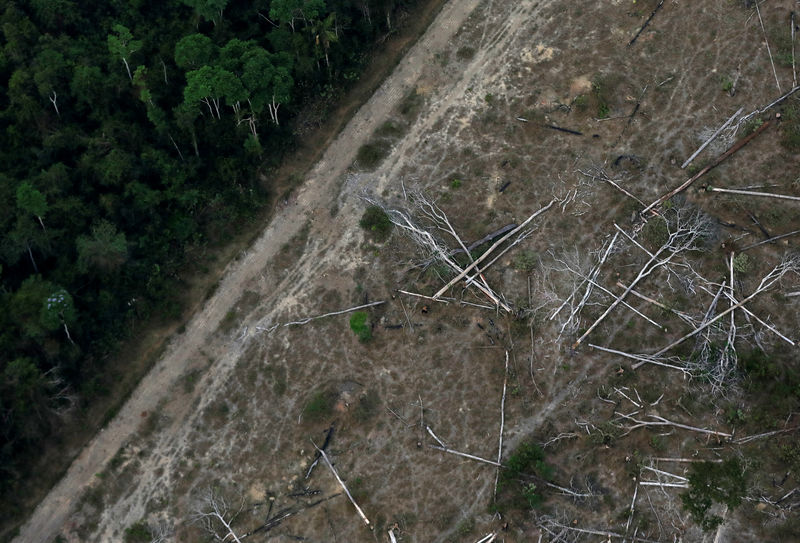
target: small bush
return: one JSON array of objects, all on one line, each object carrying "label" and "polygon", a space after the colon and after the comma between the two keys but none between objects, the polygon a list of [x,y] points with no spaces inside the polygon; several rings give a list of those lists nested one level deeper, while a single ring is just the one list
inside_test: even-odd
[{"label": "small bush", "polygon": [[393,225],[389,217],[381,207],[373,205],[367,208],[359,221],[359,225],[364,229],[368,231],[376,241],[385,241],[390,235]]},{"label": "small bush", "polygon": [[752,263],[750,258],[746,253],[741,253],[734,256],[733,261],[733,267],[735,271],[741,274],[745,274],[750,271],[752,267]]},{"label": "small bush", "polygon": [[462,184],[462,182],[461,180],[456,178],[457,179],[453,179],[450,184],[451,188],[456,189],[460,188]]},{"label": "small bush", "polygon": [[368,342],[372,338],[371,328],[367,321],[368,317],[367,312],[359,311],[352,314],[350,321],[350,327],[351,329],[362,343]]}]

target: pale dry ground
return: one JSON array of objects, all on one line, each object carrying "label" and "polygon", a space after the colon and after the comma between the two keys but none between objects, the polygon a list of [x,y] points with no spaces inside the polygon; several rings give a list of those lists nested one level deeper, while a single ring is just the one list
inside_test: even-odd
[{"label": "pale dry ground", "polygon": [[[425,406],[422,416],[451,447],[489,458],[496,458],[504,348],[513,354],[506,410],[504,458],[523,440],[543,442],[563,432],[574,434],[548,449],[557,482],[583,490],[589,480],[603,497],[574,503],[551,496],[547,512],[581,527],[623,531],[633,487],[630,468],[634,451],[649,451],[650,433],[635,434],[613,447],[590,441],[576,423],[602,424],[615,410],[598,398],[600,385],[637,386],[649,403],[668,393],[650,412],[687,420],[679,399],[703,393],[666,371],[644,371],[633,384],[614,373],[613,358],[566,351],[537,328],[533,342],[507,318],[489,311],[436,305],[423,315],[421,301],[391,296],[395,288],[425,287],[438,281],[402,272],[414,249],[398,235],[378,249],[365,241],[356,225],[364,205],[361,194],[402,205],[403,187],[423,189],[437,197],[467,241],[528,215],[552,198],[578,191],[571,205],[548,212],[525,247],[544,257],[577,247],[586,266],[616,221],[626,226],[631,209],[619,194],[576,175],[575,169],[599,164],[620,175],[628,188],[649,201],[685,177],[677,167],[706,131],[741,106],[752,109],[774,98],[758,27],[738,4],[669,2],[634,49],[624,45],[650,10],[617,0],[592,3],[487,0],[479,4],[451,2],[395,73],[330,149],[298,195],[240,262],[198,319],[143,384],[162,392],[127,410],[127,434],[118,433],[74,489],[81,489],[119,449],[118,463],[93,485],[104,494],[101,508],[85,503],[70,517],[64,535],[71,541],[119,541],[124,528],[140,520],[174,526],[176,540],[201,541],[201,531],[188,522],[201,490],[215,484],[234,500],[242,493],[249,506],[236,525],[243,532],[263,521],[265,498],[276,497],[276,509],[295,502],[286,495],[308,486],[328,496],[339,489],[322,465],[307,482],[302,479],[312,456],[310,438],[319,443],[330,421],[338,421],[330,452],[343,478],[352,486],[376,530],[361,525],[351,505],[342,496],[302,513],[268,535],[283,542],[300,535],[310,541],[388,541],[385,529],[398,522],[400,541],[474,541],[503,524],[490,514],[495,470],[489,466],[458,460],[427,448],[432,441],[419,425],[419,399]],[[400,107],[409,91],[425,98],[419,115],[376,172],[346,171],[360,145]],[[663,541],[704,539],[679,506],[678,491],[641,492],[637,509],[650,519],[649,536]],[[267,333],[260,328],[365,302],[387,298],[388,303],[371,313],[379,324],[414,323],[413,331],[376,328],[374,341],[365,347],[354,339],[343,316]],[[662,332],[634,321],[620,310],[595,335],[607,345],[634,350],[663,341]],[[612,75],[611,117],[628,115],[641,95],[641,114],[632,121],[594,121],[593,112],[559,107],[590,91],[593,78]],[[486,276],[519,307],[529,304],[525,274],[514,268],[512,252]],[[695,433],[666,434],[664,456],[713,455],[714,444]],[[339,401],[333,414],[316,421],[303,420],[303,409],[315,391],[333,389]],[[235,329],[217,329],[247,291],[259,294],[258,306]],[[600,279],[612,286],[615,273],[630,274],[642,253],[630,247],[612,259]],[[757,527],[734,515],[716,536],[717,540],[755,539]],[[536,273],[532,287],[537,296],[568,293],[564,277]],[[537,540],[532,516],[514,517],[503,541]],[[720,92],[720,77],[741,72],[736,98]],[[752,144],[748,156],[779,156],[773,139]],[[643,163],[630,171],[613,169],[613,160],[621,154],[638,156]],[[158,413],[156,430],[133,435],[144,411]],[[751,171],[742,160],[721,172],[737,183]],[[368,392],[377,395],[378,407],[359,417],[360,397]],[[690,422],[726,429],[718,410]],[[270,261],[285,253],[284,244],[299,257],[281,270]],[[543,128],[545,122],[584,131],[582,139]],[[190,394],[182,390],[189,371],[205,372]],[[787,312],[780,324],[797,326],[797,316]],[[664,289],[642,286],[650,296],[660,297]],[[383,408],[391,407],[409,422],[400,421]],[[68,506],[52,528],[65,524]],[[180,346],[193,337],[191,351]],[[158,407],[161,397],[176,398]]]}]

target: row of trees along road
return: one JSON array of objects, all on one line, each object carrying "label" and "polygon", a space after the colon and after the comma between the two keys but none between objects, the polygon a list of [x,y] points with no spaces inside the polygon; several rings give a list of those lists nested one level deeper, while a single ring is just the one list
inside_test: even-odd
[{"label": "row of trees along road", "polygon": [[394,20],[407,6],[400,0],[113,0],[98,2],[71,0],[11,0],[0,11],[0,328],[0,487],[3,517],[9,519],[31,465],[25,460],[46,443],[57,442],[65,410],[74,421],[92,400],[106,393],[106,383],[122,370],[111,362],[120,343],[141,323],[156,316],[177,316],[182,271],[189,262],[200,267],[206,247],[255,214],[270,187],[256,181],[259,169],[267,174],[294,142],[287,123],[311,97],[323,97],[330,108],[348,82],[357,78],[371,46],[392,30]]}]

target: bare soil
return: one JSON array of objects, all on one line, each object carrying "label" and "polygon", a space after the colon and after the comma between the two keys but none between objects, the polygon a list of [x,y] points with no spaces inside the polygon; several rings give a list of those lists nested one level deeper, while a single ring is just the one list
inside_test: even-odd
[{"label": "bare soil", "polygon": [[[667,2],[633,45],[627,45],[658,2],[450,0],[423,37],[330,146],[306,180],[254,244],[231,267],[216,292],[167,351],[111,424],[91,443],[40,507],[18,540],[120,541],[126,528],[140,522],[165,527],[169,540],[200,541],[209,536],[193,518],[210,487],[227,498],[239,537],[287,506],[297,513],[254,539],[329,541],[387,541],[390,528],[398,541],[477,541],[492,532],[502,541],[604,540],[640,537],[652,541],[738,541],[783,540],[799,523],[788,502],[775,502],[798,484],[795,474],[783,475],[792,452],[795,399],[766,406],[738,381],[721,391],[670,368],[646,365],[634,372],[630,360],[586,347],[589,342],[626,352],[653,352],[689,330],[673,313],[629,296],[628,302],[657,325],[619,306],[576,351],[572,343],[613,299],[595,290],[576,325],[561,330],[564,314],[553,312],[580,282],[565,266],[588,272],[619,224],[650,251],[658,250],[657,218],[643,226],[635,212],[643,207],[604,182],[579,173],[602,170],[646,204],[688,178],[680,163],[740,106],[749,112],[780,97],[755,13],[738,2]],[[687,280],[686,265],[719,283],[728,276],[727,255],[763,238],[751,215],[775,234],[800,227],[796,203],[720,196],[700,190],[700,185],[735,187],[767,184],[775,192],[798,195],[798,157],[779,146],[780,126],[772,127],[668,206],[699,210],[713,227],[698,249],[679,256],[677,272],[658,271],[636,288],[665,306],[702,317],[714,297]],[[386,243],[376,243],[357,226],[367,198],[393,209],[408,209],[408,192],[422,191],[442,208],[466,243],[527,217],[555,197],[560,202],[536,221],[533,233],[485,272],[486,281],[516,310],[513,314],[456,303],[445,304],[399,294],[399,288],[431,295],[449,278],[442,266],[418,266],[427,256],[397,229]],[[715,460],[739,457],[750,479],[745,503],[727,512],[721,529],[705,534],[681,507],[681,488],[638,485],[642,481],[680,481],[655,477],[651,467],[685,477],[691,463],[657,459]],[[504,381],[506,390],[502,458],[506,463],[523,442],[542,445],[553,483],[589,497],[569,497],[538,480],[520,488],[543,495],[544,503],[532,511],[525,501],[504,504],[513,490],[501,485],[495,499],[496,467],[433,449],[427,425],[450,447],[489,460],[497,459]],[[797,277],[791,275],[747,307],[793,338],[799,325]],[[796,249],[797,237],[755,249],[737,271],[734,293],[743,299],[781,258]],[[618,295],[649,258],[643,249],[627,242],[611,254],[596,281]],[[304,478],[332,422],[336,429],[327,453],[372,524],[366,528],[344,495],[313,504],[341,490],[323,463]],[[362,344],[348,328],[348,314],[287,326],[281,324],[374,301],[387,301],[369,310],[373,340]],[[742,355],[760,343],[779,360],[793,359],[794,350],[737,313]],[[761,9],[768,32],[788,31],[789,1],[766,3]],[[362,145],[377,142],[390,152],[374,171],[354,162]],[[654,415],[692,427],[633,428],[618,413],[644,418]],[[772,430],[788,431],[742,446],[708,429],[737,437]],[[448,294],[469,303],[487,305],[487,298],[461,284]],[[695,160],[700,167],[742,135],[729,134]],[[775,67],[784,92],[792,84],[791,66]]]}]

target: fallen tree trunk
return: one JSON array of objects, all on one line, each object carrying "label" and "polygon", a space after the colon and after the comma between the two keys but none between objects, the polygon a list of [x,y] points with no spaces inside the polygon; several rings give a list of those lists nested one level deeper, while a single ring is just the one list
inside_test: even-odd
[{"label": "fallen tree trunk", "polygon": [[657,199],[657,200],[645,208],[641,213],[643,215],[652,209],[660,205],[665,201],[675,196],[687,188],[698,179],[716,167],[747,144],[772,125],[772,121],[768,120],[752,133],[747,136],[738,142],[695,175],[673,190]]}]

